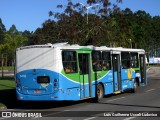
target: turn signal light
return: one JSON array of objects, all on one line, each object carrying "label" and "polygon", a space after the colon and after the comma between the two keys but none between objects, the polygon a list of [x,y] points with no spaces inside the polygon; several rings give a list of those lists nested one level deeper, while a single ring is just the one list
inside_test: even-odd
[{"label": "turn signal light", "polygon": [[54,79],[54,82],[57,82],[57,79]]},{"label": "turn signal light", "polygon": [[18,84],[17,83],[17,87],[20,87],[22,85]]},{"label": "turn signal light", "polygon": [[20,82],[20,80],[16,80],[16,83]]}]

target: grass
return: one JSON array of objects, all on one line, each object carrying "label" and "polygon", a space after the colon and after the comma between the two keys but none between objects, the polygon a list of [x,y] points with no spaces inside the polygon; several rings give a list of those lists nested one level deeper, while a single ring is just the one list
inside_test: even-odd
[{"label": "grass", "polygon": [[5,80],[0,80],[0,90],[4,90],[13,89],[15,88],[15,81],[13,80],[7,80],[3,79]]},{"label": "grass", "polygon": [[[14,66],[5,66],[4,65],[3,70],[13,71],[14,70]],[[2,67],[0,67],[0,70],[2,70]]]},{"label": "grass", "polygon": [[7,108],[7,105],[11,103],[11,101],[14,101],[15,99],[15,84],[14,77],[5,77],[2,81],[0,77],[0,109]]}]

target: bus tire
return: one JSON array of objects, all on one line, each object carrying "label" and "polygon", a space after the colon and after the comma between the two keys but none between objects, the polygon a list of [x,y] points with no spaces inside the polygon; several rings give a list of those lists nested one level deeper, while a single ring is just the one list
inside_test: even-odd
[{"label": "bus tire", "polygon": [[97,96],[96,100],[97,98],[97,102],[101,102],[104,96],[104,90],[102,84],[98,84],[97,87],[97,91],[96,92]]},{"label": "bus tire", "polygon": [[132,91],[134,94],[137,90],[138,85],[137,81],[134,81],[134,87]]}]

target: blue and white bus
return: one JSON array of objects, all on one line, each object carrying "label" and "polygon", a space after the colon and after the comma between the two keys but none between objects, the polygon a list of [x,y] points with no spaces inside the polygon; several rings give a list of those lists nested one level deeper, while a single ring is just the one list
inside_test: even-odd
[{"label": "blue and white bus", "polygon": [[103,46],[102,47],[88,46],[70,45],[67,43],[55,43],[57,44],[36,45],[28,46],[17,48],[16,53],[16,92],[18,100],[37,101],[53,101],[72,100],[76,101],[85,99],[90,98],[96,98],[97,101],[101,101],[105,95],[112,94],[116,94],[130,90],[134,92],[136,91],[137,86],[143,86],[147,85],[146,69],[145,56],[145,51],[142,49],[115,48],[110,48]]}]

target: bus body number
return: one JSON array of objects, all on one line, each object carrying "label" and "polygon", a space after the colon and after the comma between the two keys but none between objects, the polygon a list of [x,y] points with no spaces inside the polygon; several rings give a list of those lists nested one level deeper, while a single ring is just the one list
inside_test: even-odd
[{"label": "bus body number", "polygon": [[20,78],[26,78],[26,75],[20,75]]}]

